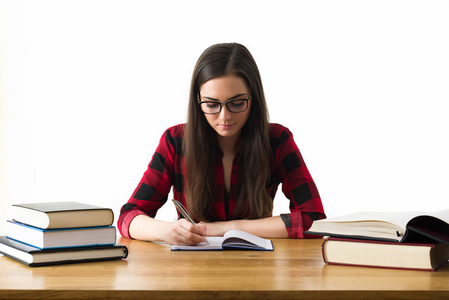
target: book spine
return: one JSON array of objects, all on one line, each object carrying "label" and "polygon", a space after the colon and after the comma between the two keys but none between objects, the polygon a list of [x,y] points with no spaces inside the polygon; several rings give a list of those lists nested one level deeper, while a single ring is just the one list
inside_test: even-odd
[{"label": "book spine", "polygon": [[323,238],[322,249],[321,248],[322,252],[322,255],[324,263],[328,264],[327,263],[327,259],[325,254],[325,250],[326,244],[328,240],[328,238]]}]

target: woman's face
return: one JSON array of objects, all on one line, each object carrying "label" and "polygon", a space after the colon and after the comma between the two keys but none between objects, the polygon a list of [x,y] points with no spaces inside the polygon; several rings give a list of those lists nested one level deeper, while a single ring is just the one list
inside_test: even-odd
[{"label": "woman's face", "polygon": [[[228,138],[238,138],[242,128],[248,119],[251,107],[251,97],[248,103],[248,108],[242,112],[230,112],[224,104],[225,103],[230,100],[247,99],[250,97],[250,91],[243,79],[233,74],[227,74],[227,75],[210,80],[204,83],[200,88],[200,101],[211,101],[215,102],[207,105],[212,106],[217,106],[213,103],[222,104],[220,113],[214,114],[204,114],[210,126],[215,130],[219,137]],[[239,105],[247,105],[242,102],[238,101],[233,103],[238,111]]]}]

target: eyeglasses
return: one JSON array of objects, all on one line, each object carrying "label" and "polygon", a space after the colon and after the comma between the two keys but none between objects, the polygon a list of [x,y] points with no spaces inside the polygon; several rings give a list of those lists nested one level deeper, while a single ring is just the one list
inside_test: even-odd
[{"label": "eyeglasses", "polygon": [[247,99],[236,99],[227,101],[223,103],[216,101],[198,101],[202,110],[205,114],[218,114],[222,111],[222,106],[225,105],[229,112],[236,113],[240,113],[246,111],[248,107],[248,102],[251,97],[252,94],[251,91]]}]

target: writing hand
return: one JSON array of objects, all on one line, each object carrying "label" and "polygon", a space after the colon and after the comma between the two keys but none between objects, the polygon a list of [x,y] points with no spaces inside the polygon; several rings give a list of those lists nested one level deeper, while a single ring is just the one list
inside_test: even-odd
[{"label": "writing hand", "polygon": [[206,230],[207,230],[205,223],[198,223],[197,227],[185,219],[181,219],[171,224],[172,226],[171,230],[168,234],[166,241],[173,245],[195,245],[205,241]]}]

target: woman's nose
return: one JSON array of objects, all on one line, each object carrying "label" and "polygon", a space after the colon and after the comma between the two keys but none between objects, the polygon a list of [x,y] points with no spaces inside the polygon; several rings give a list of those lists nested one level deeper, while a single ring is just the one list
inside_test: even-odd
[{"label": "woman's nose", "polygon": [[231,116],[231,111],[230,113],[226,106],[227,105],[223,105],[222,109],[219,115],[220,118],[224,120],[229,119]]}]

